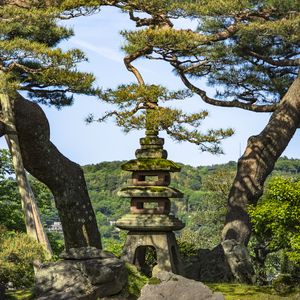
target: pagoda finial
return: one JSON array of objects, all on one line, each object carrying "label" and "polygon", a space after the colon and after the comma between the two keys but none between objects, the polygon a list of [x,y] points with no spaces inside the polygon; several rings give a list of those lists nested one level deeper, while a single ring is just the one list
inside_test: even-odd
[{"label": "pagoda finial", "polygon": [[146,131],[145,133],[147,137],[157,136],[158,137],[159,132],[157,128],[154,124],[153,122],[154,110],[156,110],[158,107],[158,100],[151,100],[147,102],[146,117]]}]

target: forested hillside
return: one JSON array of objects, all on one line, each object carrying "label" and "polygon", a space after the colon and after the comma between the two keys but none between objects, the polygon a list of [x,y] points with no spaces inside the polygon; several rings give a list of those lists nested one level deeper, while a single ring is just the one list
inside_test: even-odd
[{"label": "forested hillside", "polygon": [[[219,236],[218,234],[222,227],[224,219],[227,196],[231,183],[235,174],[236,162],[231,161],[225,164],[194,167],[187,165],[180,164],[182,168],[181,172],[172,174],[172,186],[177,188],[184,192],[184,199],[173,200],[173,205],[172,210],[186,223],[186,227],[182,232],[182,239],[189,238],[191,234],[197,241],[198,246],[207,247],[213,247],[218,241]],[[83,167],[89,192],[96,214],[98,224],[103,237],[118,237],[118,231],[113,224],[120,216],[129,211],[129,199],[122,199],[117,196],[117,190],[130,179],[131,174],[121,170],[122,161],[116,161],[112,162],[102,162],[98,164],[87,165]],[[300,160],[281,157],[278,161],[273,172],[274,175],[287,176],[298,176],[300,173]]]}]

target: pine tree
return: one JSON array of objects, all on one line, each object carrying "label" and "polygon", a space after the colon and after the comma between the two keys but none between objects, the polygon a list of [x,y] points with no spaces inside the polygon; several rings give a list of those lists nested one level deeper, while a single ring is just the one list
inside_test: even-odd
[{"label": "pine tree", "polygon": [[20,144],[21,152],[25,167],[36,177],[47,185],[51,190],[54,196],[64,231],[66,248],[88,246],[101,247],[100,237],[97,227],[94,213],[88,195],[82,171],[79,166],[63,156],[49,140],[49,126],[45,117],[38,106],[25,100],[22,95],[33,101],[61,108],[66,105],[71,105],[74,99],[74,94],[96,95],[98,90],[92,87],[94,76],[88,73],[79,72],[76,67],[77,63],[87,60],[80,50],[75,49],[63,52],[57,45],[61,40],[67,39],[73,35],[72,31],[56,24],[58,18],[68,18],[74,16],[70,13],[64,13],[56,1],[29,1],[0,1],[0,18],[1,22],[0,35],[0,47],[1,99],[7,99],[12,109],[13,116],[8,123],[6,110],[2,107],[4,126],[2,126],[2,134],[15,135],[8,125],[13,125],[16,130]]},{"label": "pine tree", "polygon": [[[247,245],[252,230],[247,211],[248,204],[256,204],[263,191],[264,182],[274,167],[276,161],[288,144],[299,126],[300,114],[300,101],[299,97],[300,81],[299,73],[300,13],[300,1],[260,0],[256,1],[248,0],[237,1],[233,0],[216,1],[208,0],[134,0],[132,1],[99,1],[98,5],[110,5],[120,8],[123,12],[128,13],[130,19],[134,21],[138,30],[121,32],[127,42],[123,48],[126,54],[124,61],[128,70],[134,73],[141,86],[142,79],[138,71],[133,65],[135,60],[142,58],[165,61],[174,67],[174,71],[190,91],[200,96],[203,101],[209,104],[228,108],[233,107],[256,112],[271,112],[272,116],[264,129],[259,135],[250,137],[244,153],[238,163],[237,174],[230,192],[228,202],[228,211],[222,236],[223,240],[235,240],[243,245]],[[122,86],[115,91],[108,90],[103,94],[103,98],[117,104],[124,113],[110,112],[125,129],[137,126],[144,118],[137,119],[133,117],[141,102],[137,105],[128,99],[125,102],[121,91],[128,93],[132,88]],[[185,18],[198,23],[197,28],[179,29],[174,26],[174,19]],[[216,90],[215,97],[209,97],[205,87],[196,83],[201,79]],[[167,131],[177,119],[165,118],[171,121],[167,126],[158,122],[158,126]],[[180,140],[189,140],[190,134],[186,131],[180,135]],[[241,271],[241,280],[251,281],[250,274],[246,279]],[[199,123],[195,122],[194,132],[200,133],[197,127]],[[195,119],[186,118],[184,122],[194,121],[198,116],[194,115]],[[238,276],[239,270],[233,270]],[[174,132],[179,132],[175,125]]]},{"label": "pine tree", "polygon": [[[237,174],[229,196],[228,213],[222,239],[234,239],[247,245],[251,231],[251,227],[246,209],[249,203],[255,204],[262,193],[265,179],[272,170],[277,159],[288,144],[299,124],[300,113],[299,98],[299,53],[300,5],[298,1],[286,1],[268,0],[252,1],[248,0],[238,1],[227,0],[219,2],[210,0],[200,1],[196,0],[174,1],[166,0],[162,1],[154,0],[150,1],[139,0],[135,1],[116,1],[112,4],[122,9],[141,29],[121,32],[127,41],[123,48],[126,53],[125,64],[132,63],[139,58],[144,58],[164,61],[172,65],[176,73],[188,89],[201,97],[204,102],[215,106],[234,107],[256,112],[273,112],[272,117],[260,135],[250,138],[245,152],[239,161]],[[197,28],[179,29],[173,25],[176,18],[184,18],[199,22]],[[196,84],[200,78],[206,80],[207,84],[216,88],[215,98],[208,96],[206,89]]]}]

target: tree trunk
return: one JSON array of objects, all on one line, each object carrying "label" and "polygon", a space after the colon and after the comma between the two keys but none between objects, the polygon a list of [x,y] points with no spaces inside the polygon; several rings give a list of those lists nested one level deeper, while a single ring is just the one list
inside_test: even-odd
[{"label": "tree trunk", "polygon": [[101,240],[97,225],[95,216],[88,194],[83,172],[79,165],[71,161],[61,154],[55,146],[50,142],[50,131],[47,119],[41,108],[36,104],[29,101],[18,95],[15,100],[14,110],[21,151],[25,168],[35,177],[42,182],[47,185],[53,194],[63,229],[66,249],[90,246],[101,248]]},{"label": "tree trunk", "polygon": [[47,254],[47,258],[50,259],[53,255],[53,253],[46,233],[42,223],[39,211],[34,194],[33,194],[26,172],[24,168],[19,145],[18,136],[11,134],[7,134],[6,138],[12,157],[14,167],[18,186],[22,201],[22,208],[24,212],[25,217],[25,221],[27,234],[39,242],[44,248]]},{"label": "tree trunk", "polygon": [[251,226],[247,210],[247,205],[252,204],[256,204],[263,191],[264,182],[273,169],[276,161],[285,149],[290,141],[299,125],[300,119],[300,77],[298,76],[289,89],[276,110],[272,115],[267,125],[259,135],[250,137],[245,151],[238,163],[236,176],[229,194],[228,206],[228,210],[222,234],[222,240],[228,240],[233,239],[242,244],[247,245],[251,234]]},{"label": "tree trunk", "polygon": [[4,73],[0,71],[0,102],[1,104],[3,121],[10,134],[5,137],[9,146],[12,158],[19,190],[21,196],[22,206],[24,212],[27,234],[40,243],[44,248],[47,254],[48,258],[51,258],[53,254],[49,241],[40,218],[40,216],[34,195],[31,189],[23,164],[18,136],[16,131],[14,114],[13,111],[14,103],[13,99],[10,99],[7,93],[6,86],[6,81]]}]

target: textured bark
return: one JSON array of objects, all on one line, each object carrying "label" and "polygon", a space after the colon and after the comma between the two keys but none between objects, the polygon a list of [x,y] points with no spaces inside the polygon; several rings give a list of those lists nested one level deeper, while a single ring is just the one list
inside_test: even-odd
[{"label": "textured bark", "polygon": [[263,191],[264,182],[274,167],[275,162],[285,149],[298,127],[300,120],[300,78],[298,77],[292,84],[276,110],[272,115],[267,125],[259,135],[250,137],[245,152],[239,160],[237,168],[237,173],[230,191],[228,203],[228,210],[222,236],[223,240],[233,239],[243,244],[247,245],[251,232],[251,226],[247,210],[247,205],[252,204],[256,204]]},{"label": "textured bark", "polygon": [[50,142],[50,131],[48,122],[46,117],[39,105],[26,100],[19,95],[15,100],[15,105],[14,109],[17,129],[24,165],[27,171],[39,180],[48,186],[54,196],[56,205],[63,228],[66,249],[89,246],[101,248],[101,241],[93,209],[88,194],[82,169],[79,165],[71,161],[61,154],[55,146]]}]

